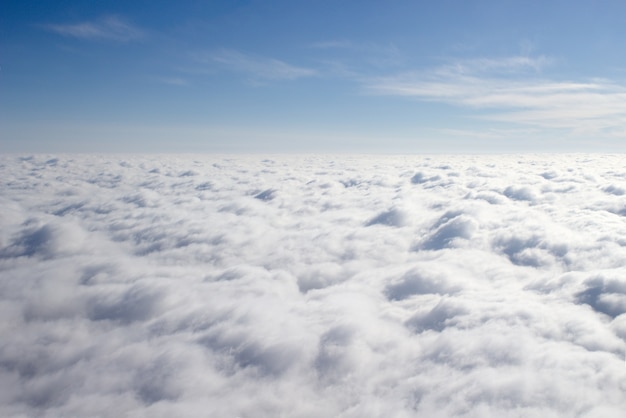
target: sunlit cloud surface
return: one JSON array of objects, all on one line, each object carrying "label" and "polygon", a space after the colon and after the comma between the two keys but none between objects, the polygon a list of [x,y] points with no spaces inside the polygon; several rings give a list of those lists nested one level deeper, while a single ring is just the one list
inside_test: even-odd
[{"label": "sunlit cloud surface", "polygon": [[4,417],[44,416],[273,417],[412,417],[622,417],[626,406],[626,367],[623,360],[626,331],[626,180],[620,155],[368,156],[210,156],[198,155],[111,155],[5,156],[0,159],[0,413]]}]

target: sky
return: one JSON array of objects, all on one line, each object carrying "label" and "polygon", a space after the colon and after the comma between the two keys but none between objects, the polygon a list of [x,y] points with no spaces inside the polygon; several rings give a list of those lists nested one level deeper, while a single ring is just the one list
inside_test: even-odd
[{"label": "sky", "polygon": [[397,153],[570,152],[587,151],[620,152],[626,151],[626,55],[622,53],[626,30],[626,4],[622,1],[399,1],[140,1],[6,1],[0,7],[0,152],[218,152],[222,153],[305,152]]}]

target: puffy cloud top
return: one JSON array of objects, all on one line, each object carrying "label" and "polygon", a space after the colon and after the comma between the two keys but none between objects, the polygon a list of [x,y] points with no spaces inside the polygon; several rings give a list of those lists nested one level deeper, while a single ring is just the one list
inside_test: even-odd
[{"label": "puffy cloud top", "polygon": [[385,416],[543,417],[554,416],[621,417],[626,409],[626,369],[623,356],[626,333],[626,194],[623,157],[610,155],[381,157],[283,156],[266,159],[250,156],[41,156],[21,157],[4,156],[0,163],[0,416],[104,416],[376,417]]}]

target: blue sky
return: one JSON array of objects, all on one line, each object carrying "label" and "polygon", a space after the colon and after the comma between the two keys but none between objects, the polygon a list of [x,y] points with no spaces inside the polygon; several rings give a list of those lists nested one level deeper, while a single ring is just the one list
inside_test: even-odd
[{"label": "blue sky", "polygon": [[28,2],[8,0],[0,5],[0,151],[11,152],[407,152],[626,151],[626,54],[622,53],[626,30],[626,2],[620,1],[296,1],[90,1]]}]

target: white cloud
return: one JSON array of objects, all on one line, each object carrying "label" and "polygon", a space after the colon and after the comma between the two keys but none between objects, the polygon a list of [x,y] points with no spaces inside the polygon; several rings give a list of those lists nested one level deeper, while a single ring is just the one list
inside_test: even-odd
[{"label": "white cloud", "polygon": [[[542,128],[560,129],[579,134],[620,134],[623,130],[623,124],[626,117],[626,87],[609,80],[598,79],[583,81],[558,81],[536,77],[541,69],[550,63],[549,58],[539,57],[516,56],[502,59],[479,59],[460,62],[445,66],[430,72],[399,75],[370,81],[367,86],[369,91],[379,94],[412,97],[423,100],[440,102],[482,110],[479,118]],[[528,70],[532,70],[532,75],[527,74]]]},{"label": "white cloud", "polygon": [[0,163],[0,319],[0,416],[281,416],[588,416],[621,417],[626,406],[624,352],[626,332],[625,229],[626,186],[621,155],[577,155],[441,156],[139,156],[113,155],[3,156]]},{"label": "white cloud", "polygon": [[51,24],[43,25],[42,27],[52,32],[65,36],[88,40],[108,40],[125,42],[129,41],[138,40],[145,36],[145,32],[141,29],[122,18],[117,16],[107,16],[95,21],[89,21],[72,24]]},{"label": "white cloud", "polygon": [[525,55],[519,55],[497,59],[493,58],[478,58],[459,61],[444,67],[438,71],[443,73],[447,72],[460,74],[465,73],[475,74],[476,73],[484,73],[497,71],[507,73],[517,73],[523,71],[532,70],[538,72],[553,63],[551,58],[543,56],[533,57]]},{"label": "white cloud", "polygon": [[231,70],[244,73],[249,75],[255,79],[264,80],[292,80],[300,78],[314,76],[317,74],[316,70],[308,68],[295,66],[277,59],[261,57],[256,57],[232,50],[222,50],[209,56],[210,61],[216,62]]}]

